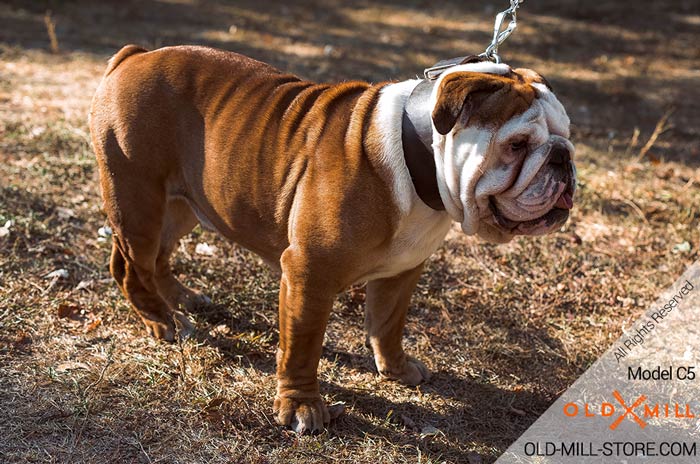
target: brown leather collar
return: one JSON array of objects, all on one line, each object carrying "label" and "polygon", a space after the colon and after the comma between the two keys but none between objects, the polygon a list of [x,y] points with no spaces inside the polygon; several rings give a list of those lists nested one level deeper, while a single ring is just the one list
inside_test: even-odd
[{"label": "brown leather collar", "polygon": [[420,199],[431,208],[440,211],[446,209],[441,199],[437,183],[436,169],[432,147],[432,139],[433,133],[430,106],[430,98],[435,81],[425,79],[421,81],[414,89],[408,99],[404,108],[402,119],[402,145],[406,164],[416,191]]}]

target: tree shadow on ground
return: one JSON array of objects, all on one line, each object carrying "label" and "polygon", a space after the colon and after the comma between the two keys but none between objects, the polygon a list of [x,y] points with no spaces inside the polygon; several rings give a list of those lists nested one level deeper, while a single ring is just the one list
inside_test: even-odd
[{"label": "tree shadow on ground", "polygon": [[[201,1],[192,3],[147,1],[89,2],[85,0],[24,2],[13,0],[0,7],[0,41],[25,48],[49,49],[49,42],[43,19],[44,11],[51,10],[55,18],[60,47],[66,51],[80,51],[103,57],[109,56],[126,43],[137,43],[150,48],[191,42],[240,52],[311,79],[336,81],[350,79],[377,81],[412,78],[437,60],[480,51],[489,39],[493,8],[470,6],[455,0],[434,2],[416,1],[393,1],[380,6],[368,1],[350,3],[308,1],[289,4],[250,1]],[[572,78],[548,72],[549,65],[605,70],[599,59],[632,59],[641,64],[662,59],[692,64],[692,55],[688,51],[698,27],[685,16],[693,12],[691,2],[667,2],[636,10],[631,17],[628,2],[603,2],[582,4],[574,1],[536,3],[522,8],[523,31],[520,39],[511,39],[507,46],[514,66],[533,66],[550,78],[573,117],[575,136],[591,144],[595,139],[607,150],[606,139],[612,130],[619,137],[630,137],[637,126],[649,132],[668,107],[677,107],[673,118],[678,121],[673,135],[682,143],[656,149],[658,156],[700,167],[700,160],[691,148],[697,137],[693,104],[700,96],[692,79],[669,78],[663,74],[630,75],[621,82]],[[376,12],[361,14],[363,9]]]}]

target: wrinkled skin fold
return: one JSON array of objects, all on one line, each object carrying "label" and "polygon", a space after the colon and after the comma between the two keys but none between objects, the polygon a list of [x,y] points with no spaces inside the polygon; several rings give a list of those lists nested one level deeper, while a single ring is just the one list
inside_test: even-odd
[{"label": "wrinkled skin fold", "polygon": [[[477,234],[490,241],[506,242],[516,235],[540,235],[554,231],[565,222],[573,205],[576,177],[573,161],[574,147],[569,140],[569,119],[563,107],[541,78],[529,70],[512,70],[506,66],[493,74],[477,73],[460,70],[458,66],[443,75],[434,92],[434,107],[438,109],[443,101],[457,98],[464,99],[461,105],[453,100],[449,105],[453,108],[459,107],[459,113],[452,127],[446,133],[435,130],[433,144],[438,172],[438,185],[447,211],[454,220],[460,223],[466,234]],[[501,81],[501,86],[485,95],[479,91],[479,83],[474,82],[475,74],[481,74],[484,82]],[[455,89],[460,81],[472,89],[455,96]]]}]

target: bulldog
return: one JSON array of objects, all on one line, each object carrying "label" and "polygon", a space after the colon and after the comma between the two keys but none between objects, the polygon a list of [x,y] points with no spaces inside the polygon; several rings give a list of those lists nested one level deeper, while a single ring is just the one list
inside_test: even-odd
[{"label": "bulldog", "polygon": [[454,220],[465,233],[504,243],[517,235],[544,234],[560,228],[569,215],[575,187],[574,148],[569,139],[569,118],[545,80],[534,71],[485,62],[462,64],[447,69],[435,80],[412,79],[405,82],[320,84],[307,81],[236,53],[195,46],[168,47],[150,51],[130,44],[112,57],[90,107],[90,130],[99,168],[105,210],[114,232],[110,272],[152,336],[169,341],[193,329],[186,312],[210,301],[202,294],[183,285],[173,275],[168,261],[180,238],[199,224],[250,250],[281,271],[279,298],[279,346],[276,358],[277,387],[273,410],[277,421],[300,432],[321,430],[331,417],[320,395],[317,371],[326,326],[335,296],[353,283],[367,282],[365,328],[379,374],[411,386],[430,378],[426,365],[405,353],[401,340],[409,301],[426,259],[439,247]]}]

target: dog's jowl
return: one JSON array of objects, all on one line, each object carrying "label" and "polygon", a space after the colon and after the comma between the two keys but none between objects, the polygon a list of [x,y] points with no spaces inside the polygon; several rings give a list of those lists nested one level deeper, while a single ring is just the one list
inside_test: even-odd
[{"label": "dog's jowl", "polygon": [[181,284],[172,274],[168,261],[180,238],[199,223],[254,252],[281,269],[279,304],[280,341],[277,356],[277,392],[273,403],[277,421],[301,432],[321,429],[331,419],[318,391],[317,370],[326,325],[336,294],[354,283],[367,281],[366,329],[379,374],[412,386],[430,377],[424,364],[403,352],[401,337],[409,301],[425,260],[439,247],[452,223],[457,221],[464,232],[502,243],[519,234],[543,234],[558,229],[568,217],[574,195],[575,177],[567,114],[543,78],[532,71],[484,62],[454,66],[434,81],[410,80],[405,82],[321,84],[306,81],[239,54],[192,46],[171,47],[150,51],[128,45],[112,58],[91,106],[90,129],[100,171],[105,210],[115,233],[109,270],[152,336],[170,341],[193,328],[185,312],[209,301],[204,295]]}]

